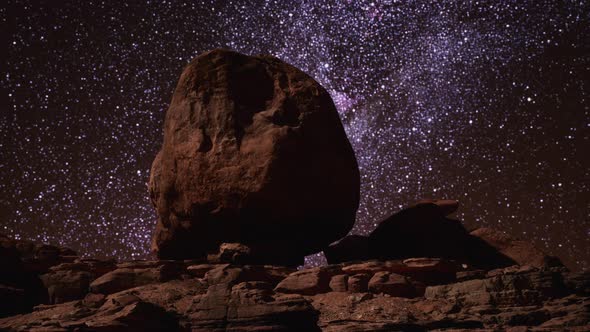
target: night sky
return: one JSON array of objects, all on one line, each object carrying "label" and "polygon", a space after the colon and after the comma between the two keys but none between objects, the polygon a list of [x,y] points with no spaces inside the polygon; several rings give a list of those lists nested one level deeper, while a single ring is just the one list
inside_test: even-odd
[{"label": "night sky", "polygon": [[[0,232],[11,236],[68,246],[87,256],[115,257],[119,260],[148,257],[150,235],[157,219],[147,195],[148,170],[161,144],[164,114],[183,67],[197,54],[221,46],[248,54],[270,53],[302,69],[325,86],[334,99],[358,159],[362,177],[361,204],[353,233],[368,234],[382,218],[423,198],[457,198],[462,205],[457,215],[468,227],[491,226],[532,242],[561,258],[572,268],[590,270],[590,6],[588,1],[340,1],[190,1],[57,1],[36,2],[7,0],[1,7],[4,65],[1,79],[0,156]],[[309,264],[321,263],[321,256],[309,257]]]}]

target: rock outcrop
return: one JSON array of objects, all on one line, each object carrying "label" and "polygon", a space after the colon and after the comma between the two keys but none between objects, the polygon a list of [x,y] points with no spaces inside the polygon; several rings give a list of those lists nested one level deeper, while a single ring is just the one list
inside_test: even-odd
[{"label": "rock outcrop", "polygon": [[[85,282],[75,279],[84,279],[82,275],[72,276],[62,276],[59,281],[61,285],[57,285],[54,278],[49,277],[55,272],[50,268],[66,263],[72,263],[78,258],[73,250],[56,246],[35,243],[25,240],[16,240],[0,234],[0,292],[3,296],[0,302],[0,317],[30,310],[35,305],[41,303],[49,303],[50,297],[54,295],[56,288],[60,288],[64,292],[77,294],[75,290],[65,290],[67,282],[80,283]],[[64,299],[70,297],[66,294],[62,294]]]},{"label": "rock outcrop", "polygon": [[483,262],[491,262],[495,260],[493,256],[497,253],[505,257],[514,264],[524,265],[528,265],[539,268],[550,267],[556,267],[563,266],[563,263],[556,257],[548,255],[528,241],[515,239],[500,231],[492,228],[478,228],[470,233],[473,240],[477,243],[484,243],[487,248],[485,251],[479,250],[479,255],[475,258]]},{"label": "rock outcrop", "polygon": [[[403,260],[353,262],[297,270],[283,266],[216,263],[198,263],[194,261],[135,261],[116,264],[110,261],[76,259],[74,263],[64,263],[50,268],[53,280],[62,275],[62,284],[54,290],[54,304],[37,304],[34,308],[0,319],[0,331],[301,331],[498,331],[502,330],[525,331],[586,331],[590,320],[590,273],[570,272],[563,267],[539,268],[523,265],[491,270],[473,270],[443,259],[419,257]],[[3,285],[0,289],[4,306],[18,296],[8,295],[16,291]],[[76,276],[85,271],[83,279]]]},{"label": "rock outcrop", "polygon": [[416,257],[444,258],[476,268],[487,270],[515,265],[529,265],[537,268],[564,267],[557,257],[549,256],[529,242],[512,238],[501,231],[488,228],[482,228],[469,232],[460,221],[447,217],[458,209],[458,202],[453,200],[424,200],[393,215],[381,222],[369,236],[350,235],[332,244],[324,250],[328,263],[333,264],[352,261],[376,259],[382,260],[401,259]]},{"label": "rock outcrop", "polygon": [[162,259],[182,259],[202,257],[217,250],[220,243],[241,243],[249,246],[259,263],[300,264],[304,256],[318,251],[345,235],[353,226],[359,201],[360,178],[357,163],[333,102],[327,91],[308,75],[272,56],[249,56],[226,50],[214,50],[196,57],[183,71],[166,114],[163,145],[152,165],[149,186],[151,198],[159,217],[153,240],[153,248]]},{"label": "rock outcrop", "polygon": [[401,259],[413,257],[438,257],[459,260],[468,260],[468,254],[465,250],[468,244],[469,233],[460,222],[446,217],[445,212],[441,207],[433,203],[421,203],[403,210],[382,221],[369,236],[369,250],[371,258],[384,259]]}]

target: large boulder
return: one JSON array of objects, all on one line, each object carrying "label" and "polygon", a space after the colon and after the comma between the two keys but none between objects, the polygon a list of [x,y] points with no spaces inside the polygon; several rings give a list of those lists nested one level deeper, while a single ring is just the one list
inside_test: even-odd
[{"label": "large boulder", "polygon": [[163,146],[153,162],[149,185],[150,196],[159,216],[151,247],[160,258],[171,259],[196,258],[217,251],[220,243],[242,243],[249,246],[262,263],[299,263],[304,255],[320,251],[332,242],[344,236],[352,227],[359,201],[360,180],[357,162],[332,100],[324,88],[305,73],[271,56],[249,56],[226,50],[214,50],[196,57],[183,71],[166,115]]}]

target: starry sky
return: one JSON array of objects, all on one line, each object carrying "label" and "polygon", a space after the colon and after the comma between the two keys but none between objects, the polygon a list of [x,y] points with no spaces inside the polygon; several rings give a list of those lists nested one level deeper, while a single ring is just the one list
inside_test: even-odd
[{"label": "starry sky", "polygon": [[[162,142],[163,117],[182,68],[197,54],[219,46],[250,54],[270,53],[306,71],[332,94],[359,162],[362,179],[362,199],[353,233],[368,234],[381,219],[422,198],[457,198],[462,205],[457,216],[469,227],[490,226],[533,242],[575,269],[590,270],[590,4],[586,1],[413,1],[277,1],[4,1],[0,11],[5,59],[1,80],[0,147],[0,232],[16,237],[69,246],[84,255],[125,259],[146,258],[156,217],[146,192],[150,165]],[[318,255],[307,258],[308,264],[320,264],[324,260]]]}]

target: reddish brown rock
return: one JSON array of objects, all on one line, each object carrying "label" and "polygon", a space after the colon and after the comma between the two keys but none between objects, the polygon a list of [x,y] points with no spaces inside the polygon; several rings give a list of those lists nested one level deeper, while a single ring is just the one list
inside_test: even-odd
[{"label": "reddish brown rock", "polygon": [[[141,331],[149,328],[170,331],[315,331],[320,328],[324,331],[501,331],[507,330],[554,331],[583,331],[590,322],[588,288],[590,277],[589,273],[573,273],[561,268],[541,270],[528,266],[515,266],[469,275],[470,280],[429,287],[425,297],[421,296],[417,284],[406,277],[386,269],[393,269],[405,271],[433,269],[433,274],[443,261],[429,258],[415,258],[400,262],[368,262],[361,264],[322,267],[294,272],[286,267],[219,264],[204,266],[194,269],[202,277],[193,278],[159,281],[125,290],[109,295],[90,293],[81,300],[52,305],[39,305],[30,313],[0,319],[0,330],[13,331]],[[119,269],[156,269],[166,262],[150,261],[118,263]],[[272,290],[277,281],[290,278],[290,284],[301,285],[306,283],[312,287],[290,287],[291,293],[287,294]],[[410,296],[410,287],[416,288],[417,296],[412,299],[398,296]],[[63,264],[56,271],[69,267],[76,272],[75,265]],[[363,274],[350,274],[343,271],[368,271]],[[342,291],[342,283],[347,278],[347,292]]]},{"label": "reddish brown rock", "polygon": [[88,293],[90,283],[93,279],[93,276],[90,272],[78,269],[57,269],[40,277],[47,289],[49,303],[53,304],[66,302],[83,298]]},{"label": "reddish brown rock", "polygon": [[190,306],[185,314],[190,322],[191,331],[319,331],[317,324],[317,312],[306,299],[299,295],[290,294],[286,295],[273,293],[271,286],[263,282],[243,282],[232,287],[225,284],[210,286],[205,294],[194,297]]},{"label": "reddish brown rock", "polygon": [[119,264],[118,268],[110,272],[103,275],[92,282],[89,287],[91,291],[95,293],[110,294],[118,292],[127,289],[152,283],[163,282],[179,277],[181,272],[181,268],[179,264],[171,262],[160,261],[162,262],[131,262],[123,264]]},{"label": "reddish brown rock", "polygon": [[281,266],[263,265],[265,266],[257,265],[248,265],[244,266],[245,274],[245,281],[263,281],[273,286],[274,287],[280,282],[296,271],[294,268],[292,268]]},{"label": "reddish brown rock", "polygon": [[524,305],[537,305],[548,299],[562,297],[572,292],[567,286],[561,274],[549,271],[530,271],[517,274],[508,270],[506,274],[501,274],[483,279],[476,279],[445,285],[427,287],[425,297],[430,299],[441,298],[446,298],[466,304],[475,305],[509,305],[513,304]]},{"label": "reddish brown rock", "polygon": [[375,274],[373,273],[384,271],[399,271],[407,268],[402,261],[365,261],[365,262],[346,264],[342,267],[342,271],[350,275],[362,273]]},{"label": "reddish brown rock", "polygon": [[220,263],[233,263],[242,264],[247,263],[252,257],[252,252],[249,247],[239,243],[222,243],[219,247],[219,252],[216,256]]},{"label": "reddish brown rock", "polygon": [[289,275],[276,286],[275,291],[283,293],[293,293],[307,295],[311,295],[328,292],[330,291],[330,282],[332,277],[340,273],[339,267],[331,266],[327,266],[325,267],[318,267],[295,272]]},{"label": "reddish brown rock", "polygon": [[403,261],[396,260],[390,261],[369,261],[358,263],[346,264],[342,267],[342,271],[348,275],[352,275],[362,273],[366,273],[372,275],[379,272],[389,272],[399,274],[410,277],[414,280],[429,285],[448,283],[455,280],[456,268],[455,264],[443,259],[437,258],[411,258]]},{"label": "reddish brown rock", "polygon": [[[469,233],[474,237],[481,240],[512,261],[516,264],[523,265],[527,265],[538,268],[542,268],[564,266],[557,257],[550,256],[529,242],[513,238],[501,231],[489,228],[480,228]],[[482,254],[480,260],[492,259]]]},{"label": "reddish brown rock", "polygon": [[82,260],[74,263],[64,263],[50,268],[48,272],[40,277],[48,293],[48,303],[52,304],[61,303],[74,300],[82,299],[89,291],[89,287],[91,282],[104,274],[114,270],[116,267],[113,261]]},{"label": "reddish brown rock", "polygon": [[348,277],[347,288],[349,292],[354,293],[358,293],[367,292],[368,290],[368,283],[371,278],[371,274],[365,273],[359,273]]},{"label": "reddish brown rock", "polygon": [[181,259],[199,257],[216,251],[220,243],[242,243],[262,254],[257,263],[267,263],[297,265],[302,262],[302,257],[321,250],[347,233],[353,225],[359,200],[360,179],[357,163],[333,102],[325,89],[303,72],[271,56],[252,57],[225,50],[214,50],[198,56],[183,71],[166,114],[163,145],[152,165],[149,185],[151,198],[159,216],[153,240],[153,248],[160,258]]},{"label": "reddish brown rock", "polygon": [[208,267],[204,265],[194,266],[189,267],[190,273],[194,275],[197,274],[203,274],[202,280],[209,285],[222,284],[236,284],[241,282],[256,281],[266,282],[274,287],[281,281],[294,272],[294,269],[281,266],[271,266],[251,265],[239,266],[226,264],[213,265]]},{"label": "reddish brown rock", "polygon": [[330,289],[335,292],[346,292],[348,289],[348,275],[342,274],[338,275],[336,275],[331,278],[329,285]]},{"label": "reddish brown rock", "polygon": [[412,298],[418,295],[415,288],[407,277],[398,274],[387,272],[378,272],[369,280],[368,287],[369,291],[373,293],[382,293],[397,297]]},{"label": "reddish brown rock", "polygon": [[457,269],[456,265],[446,260],[437,258],[411,258],[403,261],[406,268],[404,268],[392,271],[410,277],[414,280],[430,285],[450,283],[456,279],[456,275]]},{"label": "reddish brown rock", "polygon": [[217,267],[217,265],[215,264],[198,264],[194,265],[189,265],[186,270],[187,270],[188,274],[194,277],[200,278],[204,277],[207,272]]},{"label": "reddish brown rock", "polygon": [[484,270],[468,270],[464,271],[460,271],[456,273],[456,278],[457,282],[464,281],[475,279],[482,279],[486,277],[486,271]]},{"label": "reddish brown rock", "polygon": [[[82,322],[76,322],[73,326],[80,325],[94,331],[146,331],[150,330],[155,331],[173,331],[178,330],[178,323],[173,315],[167,312],[162,308],[148,302],[137,301],[114,311],[108,312],[100,312]],[[73,327],[71,325],[66,327]]]},{"label": "reddish brown rock", "polygon": [[141,286],[107,296],[96,294],[90,294],[82,301],[73,301],[57,305],[41,306],[31,313],[0,320],[0,330],[5,331],[219,331],[319,331],[317,325],[318,313],[303,296],[295,294],[277,294],[273,292],[272,285],[265,282],[242,282],[234,285],[226,284],[207,285],[194,280],[175,280]]},{"label": "reddish brown rock", "polygon": [[10,319],[0,319],[0,330],[7,331],[125,331],[179,331],[178,322],[174,316],[160,307],[136,297],[136,299],[123,304],[115,302],[109,302],[101,307],[87,306],[81,301],[72,301],[57,305],[38,306],[34,312],[28,314],[16,316]]},{"label": "reddish brown rock", "polygon": [[106,296],[104,294],[88,293],[84,298],[82,301],[82,304],[87,307],[96,308],[100,307],[105,301]]},{"label": "reddish brown rock", "polygon": [[245,275],[243,267],[228,265],[230,264],[222,264],[206,272],[203,278],[209,285],[224,284],[234,284],[241,281],[245,281]]}]

